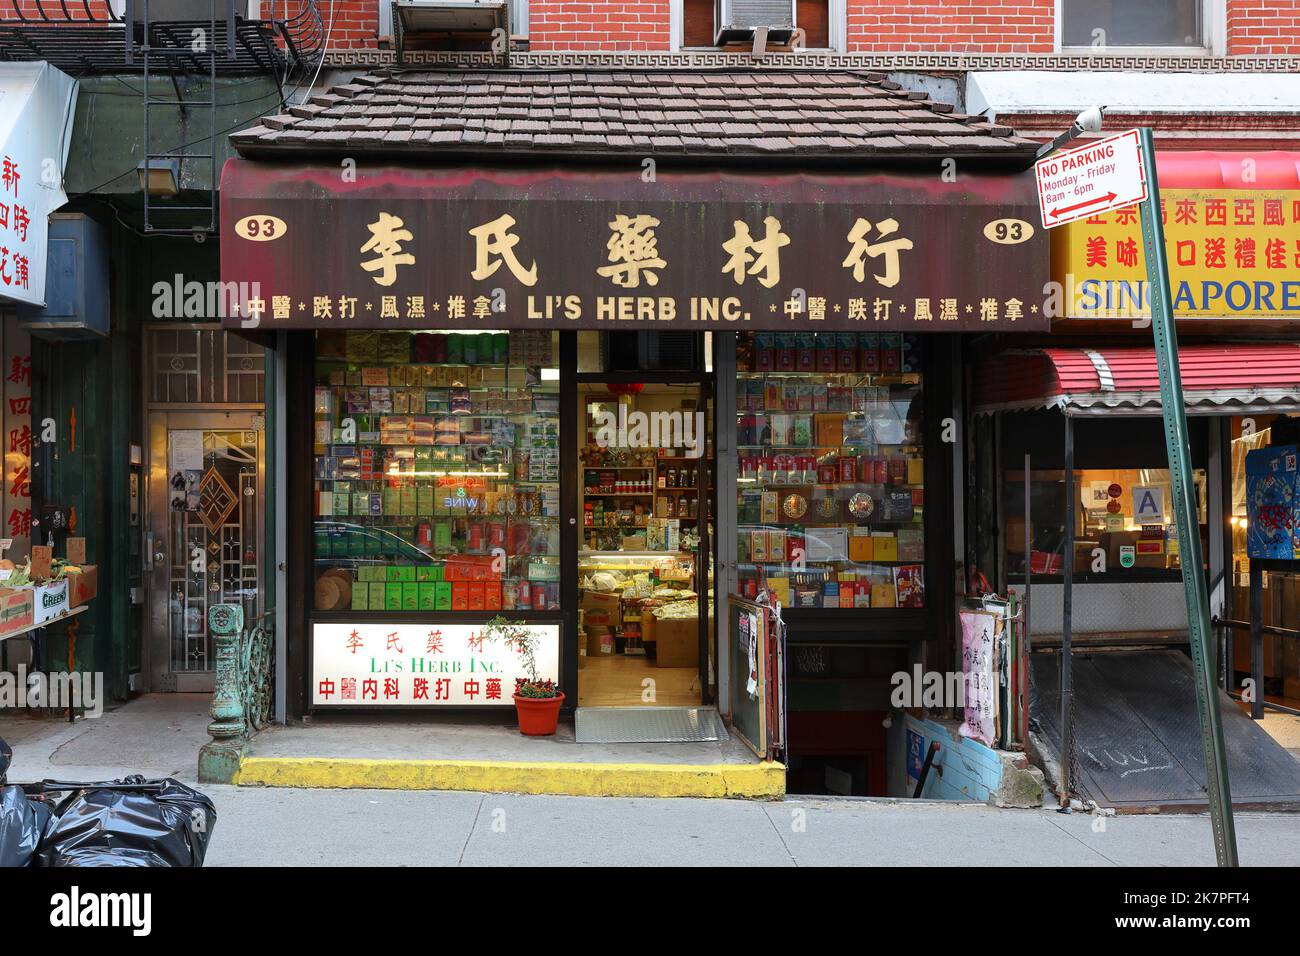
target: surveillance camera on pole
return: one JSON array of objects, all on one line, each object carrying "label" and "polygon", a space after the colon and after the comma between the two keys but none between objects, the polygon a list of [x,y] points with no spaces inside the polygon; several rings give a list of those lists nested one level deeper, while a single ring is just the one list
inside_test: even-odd
[{"label": "surveillance camera on pole", "polygon": [[1095,106],[1084,110],[1078,114],[1068,129],[1048,143],[1039,148],[1035,158],[1041,158],[1054,150],[1058,149],[1085,133],[1099,133],[1102,127],[1104,111],[1107,107]]}]

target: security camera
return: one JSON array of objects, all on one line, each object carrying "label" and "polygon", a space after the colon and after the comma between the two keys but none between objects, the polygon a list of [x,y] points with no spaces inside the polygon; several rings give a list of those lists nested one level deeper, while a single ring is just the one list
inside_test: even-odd
[{"label": "security camera", "polygon": [[1096,133],[1101,130],[1103,122],[1103,115],[1105,107],[1092,107],[1079,113],[1074,122],[1074,126],[1081,132]]}]

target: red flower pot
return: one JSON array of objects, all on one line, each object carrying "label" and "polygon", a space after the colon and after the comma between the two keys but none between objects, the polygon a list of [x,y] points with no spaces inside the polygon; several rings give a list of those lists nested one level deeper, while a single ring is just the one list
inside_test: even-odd
[{"label": "red flower pot", "polygon": [[564,700],[564,694],[560,693],[555,698],[531,698],[514,696],[520,734],[531,736],[548,736],[556,733],[559,712]]}]

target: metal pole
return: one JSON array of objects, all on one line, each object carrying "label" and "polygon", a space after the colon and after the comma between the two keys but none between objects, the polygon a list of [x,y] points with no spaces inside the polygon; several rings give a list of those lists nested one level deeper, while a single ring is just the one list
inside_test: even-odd
[{"label": "metal pole", "polygon": [[1025,531],[1024,536],[1025,576],[1024,599],[1022,603],[1023,626],[1018,659],[1014,665],[1018,671],[1019,698],[1015,703],[1019,728],[1017,741],[1023,748],[1028,740],[1028,712],[1029,688],[1028,663],[1032,637],[1030,594],[1032,570],[1032,544],[1033,536],[1031,498],[1031,456],[1027,452],[1024,457],[1024,501]]},{"label": "metal pole", "polygon": [[1252,690],[1253,697],[1250,708],[1250,715],[1253,720],[1264,719],[1263,682],[1263,636],[1262,575],[1261,561],[1253,558],[1249,572],[1250,647]]},{"label": "metal pole", "polygon": [[1217,861],[1220,866],[1238,866],[1238,859],[1222,723],[1214,677],[1210,663],[1211,639],[1210,618],[1190,456],[1190,450],[1160,204],[1152,130],[1140,128],[1141,155],[1148,188],[1148,199],[1139,205],[1148,276],[1150,309],[1159,374],[1163,417],[1187,611],[1190,649],[1193,662],[1207,785]]},{"label": "metal pole", "polygon": [[1064,451],[1065,529],[1063,564],[1062,638],[1060,668],[1060,723],[1061,727],[1060,782],[1059,800],[1062,807],[1069,807],[1071,790],[1075,783],[1072,777],[1073,731],[1072,642],[1072,607],[1075,540],[1075,504],[1073,419],[1068,415],[1064,415]]}]

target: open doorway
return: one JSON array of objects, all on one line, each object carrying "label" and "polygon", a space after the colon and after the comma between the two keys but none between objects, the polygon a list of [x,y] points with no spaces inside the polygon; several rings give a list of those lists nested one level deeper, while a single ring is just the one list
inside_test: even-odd
[{"label": "open doorway", "polygon": [[604,380],[582,380],[578,386],[578,513],[580,522],[578,563],[579,599],[579,707],[693,707],[712,701],[713,562],[712,558],[713,442],[707,386],[700,382],[628,381],[624,375]]}]

